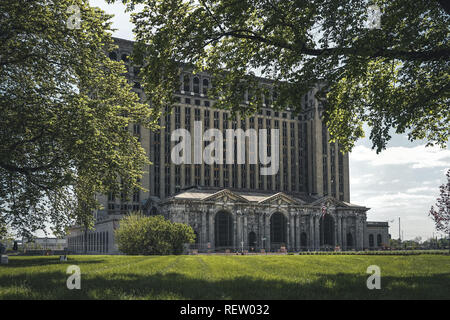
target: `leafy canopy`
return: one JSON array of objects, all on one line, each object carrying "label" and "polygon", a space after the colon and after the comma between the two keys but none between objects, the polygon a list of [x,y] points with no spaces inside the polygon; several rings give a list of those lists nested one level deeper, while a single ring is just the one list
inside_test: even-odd
[{"label": "leafy canopy", "polygon": [[[159,116],[149,105],[141,103],[124,76],[125,69],[122,63],[110,60],[107,53],[114,48],[110,33],[111,29],[110,17],[97,8],[91,8],[86,0],[1,0],[0,6],[0,219],[21,233],[28,235],[53,224],[55,233],[62,232],[67,225],[75,222],[92,225],[92,209],[99,207],[94,195],[101,193],[125,191],[140,187],[138,181],[149,161],[137,138],[126,129],[133,122],[149,128],[154,126],[154,120]],[[81,23],[79,28],[69,28],[76,25],[73,20],[75,11],[67,9],[72,5],[77,5],[80,11]]]},{"label": "leafy canopy", "polygon": [[[411,0],[318,0],[314,1],[270,0],[123,0],[132,11],[142,4],[132,17],[136,39],[135,60],[143,66],[144,87],[155,107],[173,103],[173,91],[179,88],[179,62],[194,67],[193,72],[206,70],[213,75],[214,87],[209,94],[217,99],[216,107],[252,115],[262,104],[262,94],[270,96],[271,87],[279,94],[273,97],[274,108],[283,109],[288,107],[298,112],[302,111],[302,96],[317,84],[324,84],[316,95],[324,109],[325,120],[333,139],[340,142],[344,150],[350,150],[357,139],[363,136],[362,124],[366,121],[371,128],[370,137],[377,152],[385,148],[390,138],[389,128],[395,128],[396,133],[407,133],[410,140],[425,139],[430,143],[444,147],[450,135],[449,100],[450,84],[449,65],[450,50],[448,40],[450,20],[449,9],[445,1]],[[370,5],[377,5],[381,13],[381,28],[368,28],[369,10]],[[250,92],[249,104],[244,104],[242,96],[246,89]],[[261,82],[252,73],[271,80]]]}]

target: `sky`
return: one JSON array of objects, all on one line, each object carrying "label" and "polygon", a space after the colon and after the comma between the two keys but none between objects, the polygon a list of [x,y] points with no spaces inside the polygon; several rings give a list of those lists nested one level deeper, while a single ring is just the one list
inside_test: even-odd
[{"label": "sky", "polygon": [[[409,142],[406,135],[399,135],[392,132],[392,138],[386,149],[377,155],[375,151],[371,149],[372,144],[367,137],[358,141],[350,156],[350,199],[352,203],[365,206],[370,208],[367,214],[368,221],[388,221],[390,226],[390,235],[397,240],[399,236],[399,217],[401,222],[402,238],[406,240],[421,236],[422,240],[439,235],[434,229],[434,223],[428,215],[429,210],[439,195],[439,186],[445,182],[445,173],[450,167],[450,150],[437,147],[425,147],[426,142],[422,141]],[[91,6],[96,6],[110,14],[114,14],[113,21],[113,28],[117,29],[112,35],[116,37],[133,40],[133,24],[129,21],[130,15],[124,12],[125,6],[119,3],[113,4],[106,4],[104,0],[90,0]],[[366,126],[365,130],[368,136],[368,129]]]}]

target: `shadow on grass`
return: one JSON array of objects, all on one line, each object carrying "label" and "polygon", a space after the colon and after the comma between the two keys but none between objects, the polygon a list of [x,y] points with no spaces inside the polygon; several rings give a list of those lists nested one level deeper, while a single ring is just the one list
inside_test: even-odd
[{"label": "shadow on grass", "polygon": [[422,276],[402,277],[385,276],[381,278],[381,290],[368,290],[366,284],[368,275],[338,274],[316,274],[312,280],[299,283],[244,276],[231,279],[211,281],[205,279],[191,278],[178,273],[143,275],[131,273],[87,274],[81,276],[81,290],[70,290],[66,288],[67,275],[62,272],[45,272],[32,276],[20,276],[5,275],[0,277],[0,299],[194,299],[250,299],[254,300],[275,299],[450,299],[450,273],[442,273],[426,277]]}]

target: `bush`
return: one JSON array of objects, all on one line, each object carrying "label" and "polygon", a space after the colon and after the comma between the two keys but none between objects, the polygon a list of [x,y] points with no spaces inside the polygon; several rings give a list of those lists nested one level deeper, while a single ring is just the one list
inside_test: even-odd
[{"label": "bush", "polygon": [[179,254],[183,253],[183,245],[186,243],[193,243],[195,240],[195,235],[193,229],[188,225],[181,223],[174,223],[161,216],[155,216],[147,217],[137,213],[133,213],[121,219],[119,228],[115,231],[115,235],[119,250],[124,253],[130,255],[156,255]]}]

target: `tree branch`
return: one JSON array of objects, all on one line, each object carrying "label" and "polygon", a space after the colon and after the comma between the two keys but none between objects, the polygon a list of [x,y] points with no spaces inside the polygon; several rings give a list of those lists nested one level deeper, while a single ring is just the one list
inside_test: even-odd
[{"label": "tree branch", "polygon": [[370,50],[363,48],[343,47],[325,48],[321,49],[309,48],[304,46],[298,47],[289,43],[266,38],[250,30],[231,30],[215,35],[208,43],[216,42],[222,38],[229,36],[241,39],[247,39],[275,46],[276,47],[287,49],[292,51],[296,51],[300,54],[315,56],[345,55],[372,58],[380,58],[382,57],[392,59],[415,61],[433,61],[443,59],[448,60],[450,57],[450,49],[446,48],[424,51],[412,51],[398,50],[382,48]]}]

